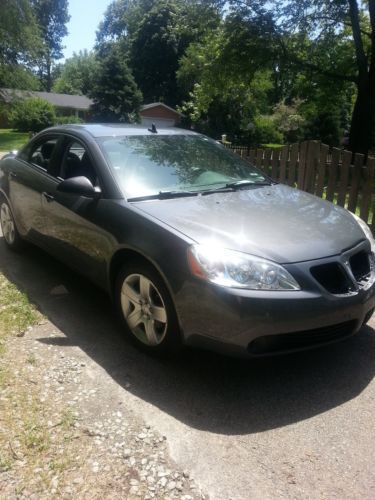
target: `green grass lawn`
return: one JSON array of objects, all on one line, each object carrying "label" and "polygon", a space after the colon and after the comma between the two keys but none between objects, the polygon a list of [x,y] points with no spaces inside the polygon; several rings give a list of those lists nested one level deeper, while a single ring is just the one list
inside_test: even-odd
[{"label": "green grass lawn", "polygon": [[268,148],[266,149],[270,148],[274,149],[283,147],[284,146],[283,144],[273,143],[264,143],[266,144],[261,144],[261,148]]},{"label": "green grass lawn", "polygon": [[28,140],[28,133],[21,132],[17,132],[11,129],[0,129],[0,152],[7,152],[16,149],[18,149],[25,144]]}]

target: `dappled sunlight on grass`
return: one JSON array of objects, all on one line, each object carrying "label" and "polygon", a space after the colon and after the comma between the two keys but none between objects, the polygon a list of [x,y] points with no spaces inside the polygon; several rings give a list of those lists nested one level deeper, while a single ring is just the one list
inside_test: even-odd
[{"label": "dappled sunlight on grass", "polygon": [[12,150],[21,148],[28,140],[28,133],[22,132],[18,132],[11,129],[0,129],[0,152],[7,152]]}]

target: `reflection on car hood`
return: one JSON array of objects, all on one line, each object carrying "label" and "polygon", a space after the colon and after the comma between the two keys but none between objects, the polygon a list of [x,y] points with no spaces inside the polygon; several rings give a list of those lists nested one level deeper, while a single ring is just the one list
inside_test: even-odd
[{"label": "reflection on car hood", "polygon": [[350,213],[341,208],[302,191],[283,185],[266,186],[226,193],[219,193],[202,196],[159,201],[151,201],[135,203],[138,208],[169,225],[199,243],[206,243],[265,257],[281,263],[289,263],[315,259],[338,254],[364,239],[364,234]]}]

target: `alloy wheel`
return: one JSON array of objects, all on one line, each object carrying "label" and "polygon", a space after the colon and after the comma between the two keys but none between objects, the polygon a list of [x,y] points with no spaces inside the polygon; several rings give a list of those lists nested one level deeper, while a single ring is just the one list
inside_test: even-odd
[{"label": "alloy wheel", "polygon": [[125,278],[122,285],[121,292],[121,306],[123,314],[130,330],[137,339],[146,345],[151,346],[156,346],[162,343],[167,332],[168,320],[167,312],[164,301],[160,292],[153,282],[148,278],[141,274],[131,274]]},{"label": "alloy wheel", "polygon": [[2,231],[6,242],[10,245],[14,244],[16,235],[15,225],[12,214],[9,207],[6,203],[2,203],[0,211],[0,219]]}]

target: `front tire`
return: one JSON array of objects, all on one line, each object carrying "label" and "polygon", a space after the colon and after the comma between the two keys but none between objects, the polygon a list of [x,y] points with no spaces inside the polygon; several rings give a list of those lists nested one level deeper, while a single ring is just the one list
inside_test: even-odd
[{"label": "front tire", "polygon": [[8,202],[4,197],[0,197],[0,222],[1,228],[5,243],[11,249],[15,251],[21,250],[23,246],[23,242],[21,238],[17,229],[13,214],[10,206]]},{"label": "front tire", "polygon": [[138,261],[133,261],[124,265],[117,276],[115,292],[117,308],[126,334],[137,347],[150,354],[159,355],[170,355],[177,354],[182,348],[181,336],[176,313],[170,294],[163,280],[155,269],[148,262]]}]

